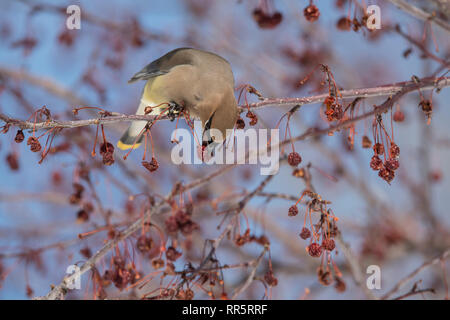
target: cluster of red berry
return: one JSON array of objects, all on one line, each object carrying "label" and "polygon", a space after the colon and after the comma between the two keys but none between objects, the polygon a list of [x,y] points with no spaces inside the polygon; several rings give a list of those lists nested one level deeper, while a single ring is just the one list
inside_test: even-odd
[{"label": "cluster of red berry", "polygon": [[[399,167],[399,160],[400,148],[393,140],[386,130],[383,123],[381,115],[377,115],[375,118],[373,127],[374,129],[374,134],[375,142],[373,146],[374,155],[372,157],[370,163],[370,167],[374,170],[379,172],[379,176],[389,184],[395,177],[395,172]],[[389,148],[387,153],[385,149],[384,142],[386,143]],[[380,157],[380,156],[384,157],[384,162]]]}]

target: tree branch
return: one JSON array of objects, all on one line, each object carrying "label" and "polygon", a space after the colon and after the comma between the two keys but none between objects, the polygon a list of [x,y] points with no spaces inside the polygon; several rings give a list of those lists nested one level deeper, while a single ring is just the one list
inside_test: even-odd
[{"label": "tree branch", "polygon": [[436,12],[429,13],[403,0],[388,0],[393,4],[400,9],[417,18],[424,21],[429,21],[437,25],[446,31],[450,33],[450,25],[445,21],[441,19],[437,16]]},{"label": "tree branch", "polygon": [[[342,90],[341,93],[343,99],[349,99],[358,97],[365,98],[383,96],[390,96],[401,93],[396,99],[405,94],[420,88],[422,90],[439,89],[450,86],[450,77],[435,78],[423,78],[417,83],[414,81],[399,82],[391,85],[387,85],[369,88]],[[73,120],[65,121],[53,120],[35,123],[28,121],[23,121],[11,118],[0,112],[0,120],[23,129],[48,129],[56,127],[63,128],[71,128],[101,124],[110,124],[125,121],[133,121],[140,120],[151,121],[155,119],[155,116],[149,115],[127,115],[113,112],[111,116],[82,120]],[[280,98],[266,99],[248,105],[252,109],[258,109],[270,106],[280,106],[305,105],[323,102],[329,94],[321,94],[312,96],[300,98]],[[245,106],[241,106],[240,113],[247,109]],[[362,116],[354,118],[352,122],[360,120]],[[377,112],[382,112],[386,109],[377,109]],[[376,113],[374,111],[364,117]],[[159,119],[169,119],[164,116]]]},{"label": "tree branch", "polygon": [[387,299],[389,298],[396,292],[423,270],[428,267],[438,263],[443,260],[444,260],[450,256],[450,248],[449,248],[440,255],[429,261],[423,263],[423,264],[408,275],[402,279],[389,291],[384,295],[380,298],[383,299]]}]

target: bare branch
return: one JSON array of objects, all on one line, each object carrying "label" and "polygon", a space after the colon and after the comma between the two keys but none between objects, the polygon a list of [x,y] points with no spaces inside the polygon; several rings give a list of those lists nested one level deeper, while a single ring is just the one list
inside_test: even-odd
[{"label": "bare branch", "polygon": [[437,25],[446,31],[450,33],[450,25],[445,21],[441,19],[437,16],[436,12],[429,13],[409,3],[404,0],[388,0],[393,4],[400,9],[417,18],[424,21],[429,21]]},{"label": "bare branch", "polygon": [[[423,78],[418,82],[412,81],[402,82],[390,85],[368,88],[345,90],[341,91],[343,99],[361,97],[365,98],[381,96],[390,96],[394,95],[389,104],[384,104],[383,108],[379,108],[362,116],[356,117],[346,122],[340,124],[334,129],[339,129],[343,124],[347,125],[360,120],[368,116],[385,111],[397,100],[403,95],[416,89],[427,90],[446,87],[450,86],[450,77],[443,77],[439,78]],[[149,115],[127,115],[113,112],[111,116],[101,117],[92,119],[63,121],[53,120],[35,123],[28,121],[23,121],[11,118],[4,114],[0,113],[0,119],[10,124],[18,127],[22,129],[48,129],[56,127],[63,128],[71,128],[101,124],[110,124],[123,121],[130,121],[143,120],[150,121],[154,120],[155,116]],[[255,109],[276,105],[281,106],[304,105],[322,102],[329,94],[321,94],[313,96],[301,98],[282,98],[266,99],[262,101],[250,104],[250,108]],[[247,109],[242,105],[241,112]],[[160,119],[167,119],[167,117],[160,117]]]},{"label": "bare branch", "polygon": [[263,251],[257,259],[253,261],[252,265],[253,267],[251,271],[244,284],[235,291],[232,297],[232,300],[234,300],[243,292],[250,286],[254,279],[257,269],[263,258],[266,252],[268,247],[266,246],[265,246]]},{"label": "bare branch", "polygon": [[450,255],[450,248],[449,248],[440,255],[436,257],[429,261],[423,263],[423,264],[408,275],[402,279],[389,291],[384,295],[380,298],[382,299],[386,299],[390,298],[393,294],[399,290],[407,283],[411,280],[419,273],[426,268],[433,265],[438,263],[443,260],[447,259]]}]

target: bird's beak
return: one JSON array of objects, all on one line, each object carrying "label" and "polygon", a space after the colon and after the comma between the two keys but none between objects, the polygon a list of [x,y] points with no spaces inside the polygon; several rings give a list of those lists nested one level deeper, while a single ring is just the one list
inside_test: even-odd
[{"label": "bird's beak", "polygon": [[214,142],[210,134],[210,132],[213,116],[214,118],[214,114],[206,121],[202,136],[202,145],[206,147]]}]

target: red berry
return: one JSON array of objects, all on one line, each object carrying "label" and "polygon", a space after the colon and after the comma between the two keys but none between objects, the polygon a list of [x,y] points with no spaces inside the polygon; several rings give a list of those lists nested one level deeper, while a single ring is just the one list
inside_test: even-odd
[{"label": "red berry", "polygon": [[379,172],[379,176],[384,180],[389,183],[394,179],[395,175],[394,171],[387,169],[389,168],[383,167]]},{"label": "red berry", "polygon": [[298,213],[299,212],[297,207],[298,206],[294,205],[290,207],[288,211],[288,216],[296,216]]},{"label": "red berry", "polygon": [[307,248],[308,253],[313,257],[320,257],[322,253],[322,247],[317,243],[311,243]]},{"label": "red berry", "polygon": [[145,253],[150,251],[152,249],[153,245],[153,241],[151,237],[148,237],[144,235],[141,235],[138,239],[136,244],[137,248],[141,253]]},{"label": "red berry", "polygon": [[177,260],[180,256],[181,258],[182,253],[178,252],[175,248],[171,246],[171,247],[168,248],[166,252],[166,256],[168,260],[173,261]]},{"label": "red berry", "polygon": [[269,271],[265,274],[264,278],[266,282],[269,286],[277,286],[278,282],[277,278],[274,276],[273,271]]},{"label": "red berry", "polygon": [[311,22],[318,20],[320,13],[319,9],[315,6],[315,5],[311,4],[305,8],[304,11],[304,15],[307,20]]},{"label": "red berry", "polygon": [[399,167],[399,161],[397,159],[393,159],[391,158],[386,161],[384,165],[385,165],[386,168],[392,171],[394,171],[398,169]]},{"label": "red berry", "polygon": [[396,122],[403,122],[405,118],[405,116],[403,112],[399,110],[395,112],[393,116],[393,120]]},{"label": "red berry", "polygon": [[390,157],[395,158],[397,158],[398,157],[400,153],[400,149],[398,145],[397,145],[393,142],[392,142],[390,147],[389,152]]},{"label": "red berry", "polygon": [[340,30],[345,31],[349,31],[351,29],[352,21],[347,17],[343,17],[339,19],[337,23],[337,28]]},{"label": "red berry", "polygon": [[245,123],[243,119],[242,118],[238,118],[236,122],[236,128],[239,129],[244,129],[245,127]]},{"label": "red berry", "polygon": [[153,172],[157,170],[159,166],[158,162],[157,162],[156,158],[152,157],[152,160],[150,162],[146,161],[142,161],[142,165],[148,170],[151,172]]},{"label": "red berry", "polygon": [[332,251],[334,250],[335,246],[335,241],[333,239],[329,238],[324,238],[322,241],[322,246],[325,250]]},{"label": "red berry", "polygon": [[304,227],[303,227],[300,234],[300,237],[305,240],[309,238],[310,238],[311,234],[310,230]]},{"label": "red berry", "polygon": [[22,130],[18,130],[15,137],[15,141],[16,143],[20,143],[24,141],[24,135]]},{"label": "red berry", "polygon": [[365,135],[362,138],[362,147],[365,148],[370,148],[372,144],[372,143],[369,137]]},{"label": "red berry", "polygon": [[383,155],[384,153],[384,148],[383,144],[379,143],[375,143],[377,144],[374,144],[373,148],[375,155]]},{"label": "red berry", "polygon": [[370,167],[374,170],[379,170],[383,167],[383,163],[381,159],[376,155],[374,155],[371,160],[370,163]]},{"label": "red berry", "polygon": [[291,152],[288,156],[288,162],[290,165],[295,167],[296,166],[301,163],[302,159],[300,155],[296,152]]},{"label": "red berry", "polygon": [[41,149],[41,145],[38,139],[34,137],[29,137],[27,141],[27,145],[30,145],[30,150],[33,152],[39,152]]}]

